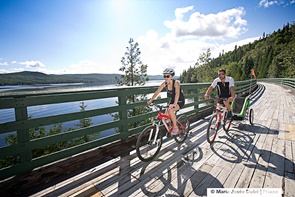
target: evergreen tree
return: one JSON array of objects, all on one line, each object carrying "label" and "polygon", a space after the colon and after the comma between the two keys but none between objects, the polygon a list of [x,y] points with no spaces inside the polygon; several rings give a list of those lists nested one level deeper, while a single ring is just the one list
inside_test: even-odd
[{"label": "evergreen tree", "polygon": [[[118,85],[119,86],[143,86],[149,79],[147,76],[147,65],[143,64],[140,59],[140,55],[141,53],[137,42],[135,42],[131,37],[128,43],[129,43],[129,47],[126,47],[127,50],[121,60],[122,66],[119,70],[120,71],[124,72],[124,75],[121,75],[119,79],[116,77]],[[131,95],[127,97],[127,104],[129,104],[147,100],[147,99],[146,95],[140,94],[142,95]],[[145,113],[148,111],[145,107],[137,107],[129,110],[128,109],[127,116],[130,117]],[[135,122],[129,125],[129,128],[134,128],[138,126],[139,125],[147,123],[145,122],[147,121],[143,121],[139,122]],[[114,120],[118,120],[119,118],[119,114],[113,114]]]},{"label": "evergreen tree", "polygon": [[[226,53],[222,51],[219,56],[215,59],[208,58],[209,51],[202,53],[200,58],[197,61],[194,69],[188,69],[186,76],[191,75],[191,79],[185,78],[184,83],[189,82],[210,82],[215,75],[217,70],[223,67],[227,69],[227,74],[233,77],[236,81],[248,79],[252,68],[254,68],[258,79],[260,78],[275,77],[294,77],[295,73],[295,66],[294,62],[295,52],[295,23],[291,24],[287,23],[283,28],[276,31],[271,34],[267,34],[263,33],[262,39],[257,40],[251,43],[239,47],[235,46],[234,50]],[[207,59],[209,61],[202,61]]]}]

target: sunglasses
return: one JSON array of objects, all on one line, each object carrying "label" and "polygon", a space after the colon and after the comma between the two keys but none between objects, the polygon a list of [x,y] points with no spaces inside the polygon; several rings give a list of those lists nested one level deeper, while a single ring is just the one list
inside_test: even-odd
[{"label": "sunglasses", "polygon": [[165,75],[162,77],[166,78],[170,78],[170,75]]},{"label": "sunglasses", "polygon": [[219,74],[219,76],[224,76],[226,74]]}]

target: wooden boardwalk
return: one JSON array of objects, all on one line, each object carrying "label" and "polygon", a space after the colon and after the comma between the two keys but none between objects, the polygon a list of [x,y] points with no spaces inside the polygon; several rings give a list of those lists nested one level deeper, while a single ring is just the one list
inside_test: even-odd
[{"label": "wooden boardwalk", "polygon": [[227,134],[221,129],[214,143],[210,145],[206,140],[206,130],[210,116],[191,124],[192,129],[185,143],[180,146],[171,138],[165,139],[159,156],[154,162],[144,163],[138,160],[134,151],[123,157],[118,157],[79,175],[34,194],[33,196],[146,196],[207,196],[207,188],[281,188],[284,196],[295,196],[295,175],[294,171],[295,149],[295,93],[290,90],[274,84],[260,83],[259,88],[251,100],[254,111],[254,126],[249,125],[246,121],[235,122]]}]

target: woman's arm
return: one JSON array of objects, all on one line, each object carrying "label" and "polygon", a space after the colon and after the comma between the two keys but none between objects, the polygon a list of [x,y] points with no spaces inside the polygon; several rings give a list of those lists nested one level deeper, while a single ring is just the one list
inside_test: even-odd
[{"label": "woman's arm", "polygon": [[158,88],[156,92],[155,92],[151,98],[147,103],[148,105],[152,103],[152,102],[158,95],[163,89],[165,86],[165,82],[163,82]]}]

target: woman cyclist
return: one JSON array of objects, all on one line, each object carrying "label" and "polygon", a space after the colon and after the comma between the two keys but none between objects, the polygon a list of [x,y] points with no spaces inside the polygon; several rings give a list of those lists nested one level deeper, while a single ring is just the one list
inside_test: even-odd
[{"label": "woman cyclist", "polygon": [[174,80],[175,71],[170,68],[168,68],[163,71],[163,76],[165,80],[159,87],[152,97],[147,103],[148,105],[152,103],[152,102],[165,87],[167,91],[167,95],[168,99],[170,97],[169,107],[166,112],[167,113],[168,113],[171,118],[173,125],[171,133],[173,135],[177,135],[179,134],[179,130],[176,121],[176,117],[175,112],[177,111],[184,105],[185,101],[183,92],[181,90],[179,81]]}]

